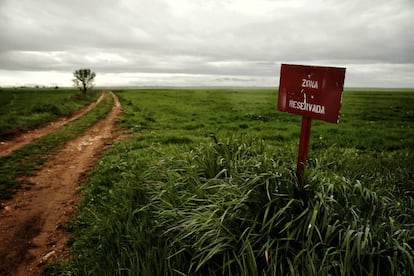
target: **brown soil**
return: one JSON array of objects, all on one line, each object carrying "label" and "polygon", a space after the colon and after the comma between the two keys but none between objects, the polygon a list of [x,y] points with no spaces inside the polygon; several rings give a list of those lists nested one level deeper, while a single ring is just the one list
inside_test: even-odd
[{"label": "brown soil", "polygon": [[115,140],[117,131],[115,121],[122,111],[118,98],[112,93],[115,103],[111,113],[107,117],[91,127],[77,138],[69,142],[47,162],[35,176],[26,179],[34,184],[27,190],[21,190],[16,193],[12,200],[3,203],[4,210],[0,210],[0,275],[39,275],[46,264],[65,258],[68,254],[66,247],[69,236],[62,226],[72,217],[79,197],[77,193],[80,181],[87,171],[92,168],[95,162],[106,147]]},{"label": "brown soil", "polygon": [[7,141],[0,142],[0,157],[10,155],[13,151],[18,149],[45,135],[49,134],[55,131],[59,128],[77,119],[92,109],[101,101],[104,96],[103,92],[97,101],[77,111],[70,116],[62,118],[58,120],[52,122],[43,127],[24,133],[19,134]]}]

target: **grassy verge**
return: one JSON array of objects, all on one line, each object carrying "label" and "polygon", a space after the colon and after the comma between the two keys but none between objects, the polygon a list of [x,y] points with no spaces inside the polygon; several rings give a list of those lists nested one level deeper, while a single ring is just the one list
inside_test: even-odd
[{"label": "grassy verge", "polygon": [[[312,129],[311,147],[304,185],[297,185],[295,170],[300,118],[275,111],[276,93],[270,90],[209,90],[205,91],[179,90],[144,90],[120,92],[125,114],[121,120],[125,127],[137,132],[136,136],[112,147],[92,173],[90,183],[83,188],[84,200],[77,218],[69,227],[75,232],[72,242],[73,258],[60,269],[71,275],[383,275],[410,275],[414,273],[414,169],[413,111],[414,93],[403,91],[354,91],[344,95],[342,120],[339,126],[315,122]],[[373,117],[378,109],[383,112]]]},{"label": "grassy verge", "polygon": [[50,154],[61,146],[67,141],[74,138],[90,126],[106,116],[112,108],[113,104],[113,98],[108,94],[103,101],[92,110],[77,120],[69,124],[64,126],[55,132],[45,136],[22,148],[15,151],[12,155],[0,158],[0,199],[8,199],[12,194],[21,184],[17,179],[17,178],[30,175],[36,170],[40,168],[43,163],[47,160]]},{"label": "grassy verge", "polygon": [[0,89],[0,138],[6,138],[20,131],[26,131],[37,127],[47,122],[52,121],[60,117],[67,116],[84,106],[97,99],[99,95],[98,91],[93,91],[84,96],[76,90],[70,89],[45,89],[22,88],[18,89]]}]

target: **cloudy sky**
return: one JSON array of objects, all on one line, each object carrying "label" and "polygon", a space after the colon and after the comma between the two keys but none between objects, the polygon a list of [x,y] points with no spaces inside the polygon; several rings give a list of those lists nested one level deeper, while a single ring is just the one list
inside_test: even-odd
[{"label": "cloudy sky", "polygon": [[72,0],[68,1],[48,0],[0,0],[0,86],[29,85],[49,85],[72,86],[72,71],[81,68],[90,68],[96,72],[96,86],[206,86],[277,86],[279,82],[280,64],[285,63],[339,66],[347,68],[345,87],[414,87],[414,0],[288,0]]}]

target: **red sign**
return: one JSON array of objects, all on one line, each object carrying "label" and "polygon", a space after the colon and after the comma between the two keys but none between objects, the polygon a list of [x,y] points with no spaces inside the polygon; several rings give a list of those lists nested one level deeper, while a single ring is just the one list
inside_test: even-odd
[{"label": "red sign", "polygon": [[338,123],[345,75],[345,68],[283,64],[281,66],[278,105],[278,110],[313,118],[334,123]]}]

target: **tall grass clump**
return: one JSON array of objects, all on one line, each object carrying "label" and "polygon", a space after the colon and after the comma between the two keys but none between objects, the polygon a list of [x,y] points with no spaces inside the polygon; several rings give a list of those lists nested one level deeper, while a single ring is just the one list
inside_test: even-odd
[{"label": "tall grass clump", "polygon": [[112,150],[123,154],[109,154],[94,171],[91,182],[85,189],[85,201],[79,217],[74,223],[75,237],[73,244],[75,254],[68,269],[76,274],[129,275],[412,275],[414,271],[414,213],[414,202],[412,198],[401,200],[391,193],[377,192],[372,185],[354,177],[342,176],[320,168],[325,164],[311,165],[306,173],[304,185],[298,185],[291,153],[286,153],[280,148],[267,146],[262,140],[247,137],[219,139],[211,143],[203,143],[185,153],[177,152],[173,145],[167,148],[139,141],[119,145]]}]

